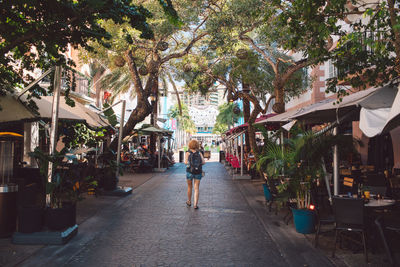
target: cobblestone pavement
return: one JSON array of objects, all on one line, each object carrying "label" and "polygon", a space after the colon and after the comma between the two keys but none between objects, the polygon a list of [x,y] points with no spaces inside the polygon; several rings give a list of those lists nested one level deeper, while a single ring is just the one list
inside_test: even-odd
[{"label": "cobblestone pavement", "polygon": [[280,254],[275,244],[264,230],[238,189],[226,173],[222,165],[216,162],[206,164],[205,168],[206,174],[200,185],[200,192],[199,211],[185,206],[186,194],[185,172],[183,163],[167,173],[160,174],[139,187],[118,209],[108,215],[111,222],[103,232],[96,237],[76,255],[69,259],[67,266],[132,266],[136,265],[153,266],[165,265],[180,266],[200,265],[205,266],[287,266],[285,260]]}]

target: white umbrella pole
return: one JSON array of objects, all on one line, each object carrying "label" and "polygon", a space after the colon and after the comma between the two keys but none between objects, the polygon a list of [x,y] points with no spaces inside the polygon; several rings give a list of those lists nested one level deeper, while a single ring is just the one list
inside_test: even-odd
[{"label": "white umbrella pole", "polygon": [[125,115],[125,111],[126,101],[124,100],[122,100],[122,106],[120,123],[118,139],[117,157],[117,165],[116,176],[118,179],[119,175],[119,168],[121,157],[121,147],[123,131],[124,119]]},{"label": "white umbrella pole", "polygon": [[[56,66],[55,70],[54,83],[53,99],[52,108],[51,126],[50,131],[50,137],[49,154],[53,156],[55,149],[57,142],[57,132],[58,120],[59,102],[60,98],[61,80],[61,66]],[[48,171],[48,182],[51,183],[52,181],[53,167],[52,162],[49,162]],[[51,202],[51,198],[50,194],[46,194],[46,206],[50,206]]]},{"label": "white umbrella pole", "polygon": [[[333,148],[333,170],[334,188],[334,195],[338,195],[339,193],[339,161],[338,148],[336,144]],[[333,130],[333,134],[336,136],[337,135],[338,127],[335,127]]]}]

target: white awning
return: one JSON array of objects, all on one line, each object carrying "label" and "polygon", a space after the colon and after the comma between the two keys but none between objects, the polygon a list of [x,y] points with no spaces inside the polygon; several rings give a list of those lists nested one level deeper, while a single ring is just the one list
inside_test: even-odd
[{"label": "white awning", "polygon": [[382,133],[390,130],[400,125],[400,93],[397,87],[391,86],[385,86],[378,92],[360,103],[362,107],[360,111],[360,128],[364,134],[368,137],[373,137]]}]

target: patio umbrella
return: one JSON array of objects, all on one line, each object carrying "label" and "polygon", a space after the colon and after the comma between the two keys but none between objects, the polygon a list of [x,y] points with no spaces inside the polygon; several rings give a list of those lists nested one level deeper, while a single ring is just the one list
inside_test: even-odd
[{"label": "patio umbrella", "polygon": [[161,133],[165,132],[161,129],[159,129],[153,126],[151,126],[141,129],[139,129],[139,131],[153,133]]},{"label": "patio umbrella", "polygon": [[[101,115],[84,106],[84,105],[75,100],[75,105],[76,106],[72,107],[66,104],[65,101],[61,100],[59,106],[59,119],[64,120],[72,120],[85,121],[90,127],[94,128],[98,128],[110,126],[107,120],[102,118]],[[33,99],[37,105],[39,109],[38,111],[41,118],[51,118],[51,114],[52,96],[42,96],[41,99]]]},{"label": "patio umbrella", "polygon": [[36,118],[34,114],[29,110],[19,101],[13,96],[8,94],[6,95],[0,96],[0,108],[1,106],[0,115],[0,123],[10,122],[14,122],[24,120],[32,120]]},{"label": "patio umbrella", "polygon": [[[33,99],[33,100],[36,104],[38,108],[37,112],[40,113],[35,117],[38,119],[44,119],[48,120],[51,119],[52,115],[52,96],[43,96],[39,99]],[[60,101],[59,112],[59,117],[58,115],[59,120],[65,120],[84,121],[84,118],[75,114],[64,107],[67,106],[64,101]],[[25,101],[27,100],[27,97],[24,95],[20,98]]]}]

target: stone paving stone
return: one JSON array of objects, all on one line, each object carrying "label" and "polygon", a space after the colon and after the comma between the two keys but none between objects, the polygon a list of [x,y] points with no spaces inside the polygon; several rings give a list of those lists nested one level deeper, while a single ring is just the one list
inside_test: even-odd
[{"label": "stone paving stone", "polygon": [[221,164],[209,162],[205,166],[206,175],[202,180],[200,186],[200,193],[199,210],[186,207],[186,186],[184,165],[182,164],[166,173],[159,174],[135,190],[119,208],[108,215],[109,224],[95,238],[76,254],[68,259],[65,266],[288,266],[287,262],[281,255],[277,247],[254,214],[234,182],[230,178]]}]

